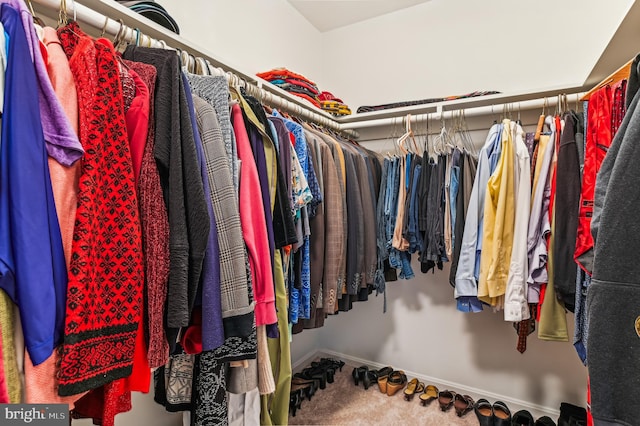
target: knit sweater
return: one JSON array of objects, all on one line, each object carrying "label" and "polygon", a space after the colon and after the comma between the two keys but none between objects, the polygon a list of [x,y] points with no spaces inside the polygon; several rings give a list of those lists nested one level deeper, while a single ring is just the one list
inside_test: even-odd
[{"label": "knit sweater", "polygon": [[164,317],[168,276],[169,272],[169,227],[166,207],[164,203],[158,168],[153,155],[155,143],[155,131],[154,96],[157,72],[154,66],[142,63],[124,60],[125,64],[139,75],[149,89],[150,98],[149,107],[149,118],[147,140],[144,149],[138,186],[138,196],[140,211],[145,271],[145,287],[147,304],[146,308],[148,332],[148,356],[150,368],[154,368],[163,365],[168,361],[169,349],[164,329]]},{"label": "knit sweater", "polygon": [[[59,30],[59,35],[78,89],[78,100],[83,107],[80,111],[80,140],[86,152],[79,184],[78,201],[67,296],[64,343],[60,372],[60,395],[69,395],[94,388],[131,374],[136,332],[140,318],[139,308],[143,285],[141,231],[122,101],[120,81],[113,49],[101,43],[96,43],[82,32],[75,22]],[[117,187],[118,197],[112,195]]]},{"label": "knit sweater", "polygon": [[[167,297],[166,327],[176,333],[178,328],[188,326],[192,307],[194,303],[208,237],[210,221],[205,200],[202,179],[200,175],[193,133],[190,120],[184,86],[180,74],[178,58],[174,52],[157,49],[129,46],[124,54],[124,58],[154,65],[157,71],[155,106],[156,121],[154,154],[157,164],[167,209],[170,229],[170,268]],[[169,336],[169,345],[176,341]]]}]

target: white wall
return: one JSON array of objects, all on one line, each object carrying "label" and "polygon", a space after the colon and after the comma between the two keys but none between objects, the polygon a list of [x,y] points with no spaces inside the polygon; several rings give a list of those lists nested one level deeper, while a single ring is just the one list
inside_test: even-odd
[{"label": "white wall", "polygon": [[[466,388],[479,389],[474,398],[485,397],[487,392],[541,406],[551,410],[559,408],[560,402],[567,401],[584,406],[586,393],[586,371],[570,343],[539,341],[535,333],[529,337],[527,350],[523,355],[516,351],[517,336],[511,324],[503,321],[502,313],[494,314],[490,309],[478,314],[466,314],[456,311],[452,290],[446,278],[448,269],[423,276],[419,271],[419,264],[413,262],[416,279],[387,283],[388,311],[383,315],[382,296],[371,296],[368,302],[355,303],[353,310],[328,319],[322,329],[310,332],[316,335],[322,348],[435,378],[438,382],[454,382]],[[567,315],[572,330],[573,315]],[[298,336],[294,336],[293,348],[297,345]]]},{"label": "white wall", "polygon": [[324,77],[323,86],[349,104],[354,110],[359,106],[461,94],[479,90],[495,90],[503,92],[525,91],[575,83],[582,84],[634,0],[616,0],[604,2],[600,0],[532,1],[488,0],[433,0],[428,2],[328,32],[323,34]]},{"label": "white wall", "polygon": [[322,80],[321,34],[292,6],[285,0],[256,1],[250,0],[161,0],[159,2],[177,22],[182,36],[207,50],[226,63],[237,67],[250,75],[279,67],[284,67],[302,74],[316,82]]}]

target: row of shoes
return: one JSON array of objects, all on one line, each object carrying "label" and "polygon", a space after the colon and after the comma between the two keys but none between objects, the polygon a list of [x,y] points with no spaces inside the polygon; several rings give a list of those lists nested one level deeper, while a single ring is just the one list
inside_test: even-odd
[{"label": "row of shoes", "polygon": [[[395,370],[389,366],[376,370],[364,365],[353,369],[352,376],[356,386],[362,383],[366,391],[373,384],[377,382],[380,392],[393,397],[399,390],[404,389],[404,400],[411,401],[417,394],[422,406],[427,406],[437,399],[441,410],[446,413],[453,407],[457,416],[462,417],[472,411],[476,413],[480,426],[556,426],[555,422],[548,416],[543,416],[535,420],[529,411],[523,410],[517,412],[512,416],[510,409],[503,401],[497,401],[492,404],[487,400],[483,398],[476,402],[468,395],[461,394],[448,390],[440,391],[435,385],[427,385],[416,378],[409,381],[403,370]],[[567,403],[562,403],[560,409],[560,415],[557,426],[586,426],[586,409]]]},{"label": "row of shoes", "polygon": [[[531,413],[526,410],[517,411],[512,417],[507,405],[500,401],[496,401],[493,405],[485,399],[479,399],[475,405],[475,411],[479,421],[480,426],[556,426],[556,424],[549,416],[543,416],[535,420]],[[559,415],[557,426],[587,426],[587,416],[586,409],[575,405],[563,402],[560,407],[560,417]]]},{"label": "row of shoes", "polygon": [[435,385],[427,385],[415,378],[409,381],[403,370],[395,370],[390,366],[377,370],[364,366],[354,368],[352,375],[356,387],[362,382],[366,391],[372,384],[377,382],[380,392],[392,397],[400,390],[404,389],[404,399],[411,402],[417,394],[421,405],[424,406],[430,405],[434,400],[438,400],[441,410],[445,412],[450,410],[453,407],[457,416],[462,417],[474,409],[474,400],[468,395],[458,394],[450,390],[440,391]]},{"label": "row of shoes", "polygon": [[303,399],[311,400],[318,389],[325,389],[328,383],[334,383],[334,378],[336,371],[341,371],[345,364],[344,361],[338,360],[331,358],[321,358],[320,361],[312,362],[310,366],[293,375],[291,382],[289,409],[290,414],[295,417],[297,410],[301,409]]},{"label": "row of shoes", "polygon": [[[585,408],[564,402],[560,405],[560,415],[558,419],[557,426],[587,426],[587,413]],[[534,419],[530,412],[522,410],[515,413],[513,416],[511,426],[556,426],[556,423],[552,419],[547,416],[541,417],[534,421]]]}]

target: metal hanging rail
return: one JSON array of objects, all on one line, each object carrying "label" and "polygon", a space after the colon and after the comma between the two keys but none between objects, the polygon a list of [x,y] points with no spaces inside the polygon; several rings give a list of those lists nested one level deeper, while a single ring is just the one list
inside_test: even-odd
[{"label": "metal hanging rail", "polygon": [[190,42],[152,21],[130,10],[117,2],[105,0],[82,0],[82,2],[53,0],[30,0],[37,12],[54,19],[62,7],[66,7],[67,15],[103,34],[113,37],[119,34],[123,42],[135,43],[137,38],[140,46],[149,46],[159,48],[172,48],[187,52],[196,57],[203,58],[217,75],[224,75],[232,84],[244,87],[248,93],[266,104],[303,119],[346,134],[351,137],[358,138],[357,132],[342,129],[341,125],[329,114],[313,106],[307,104],[301,99],[256,76],[244,72]]},{"label": "metal hanging rail", "polygon": [[[434,105],[426,112],[415,115],[411,114],[411,122],[415,123],[428,120],[436,121],[442,119],[447,119],[451,118],[460,111],[464,111],[465,117],[469,117],[500,114],[506,108],[513,112],[537,109],[541,109],[544,107],[555,107],[558,103],[558,96],[548,97],[515,102],[507,102],[499,104],[491,104],[479,106],[469,106],[457,108],[455,104],[450,104]],[[353,129],[368,128],[397,125],[399,117],[406,117],[408,113],[402,115],[396,115],[388,118],[384,118],[346,123],[342,123],[342,129]],[[566,94],[569,97],[578,99],[585,94],[582,92]]]}]

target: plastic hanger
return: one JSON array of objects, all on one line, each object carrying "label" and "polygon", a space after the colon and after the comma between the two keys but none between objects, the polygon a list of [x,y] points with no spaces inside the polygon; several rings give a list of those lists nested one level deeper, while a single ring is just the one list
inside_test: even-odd
[{"label": "plastic hanger", "polygon": [[405,148],[404,143],[405,141],[412,133],[410,125],[410,115],[407,115],[405,126],[405,132],[396,142],[396,144],[402,153],[404,155],[406,155],[410,152]]},{"label": "plastic hanger", "polygon": [[415,139],[415,136],[411,126],[412,117],[409,113],[406,117],[405,129],[405,133],[400,139],[399,143],[406,149],[405,144],[409,139],[412,144],[408,146],[408,151],[412,153],[417,154],[419,149]]}]

